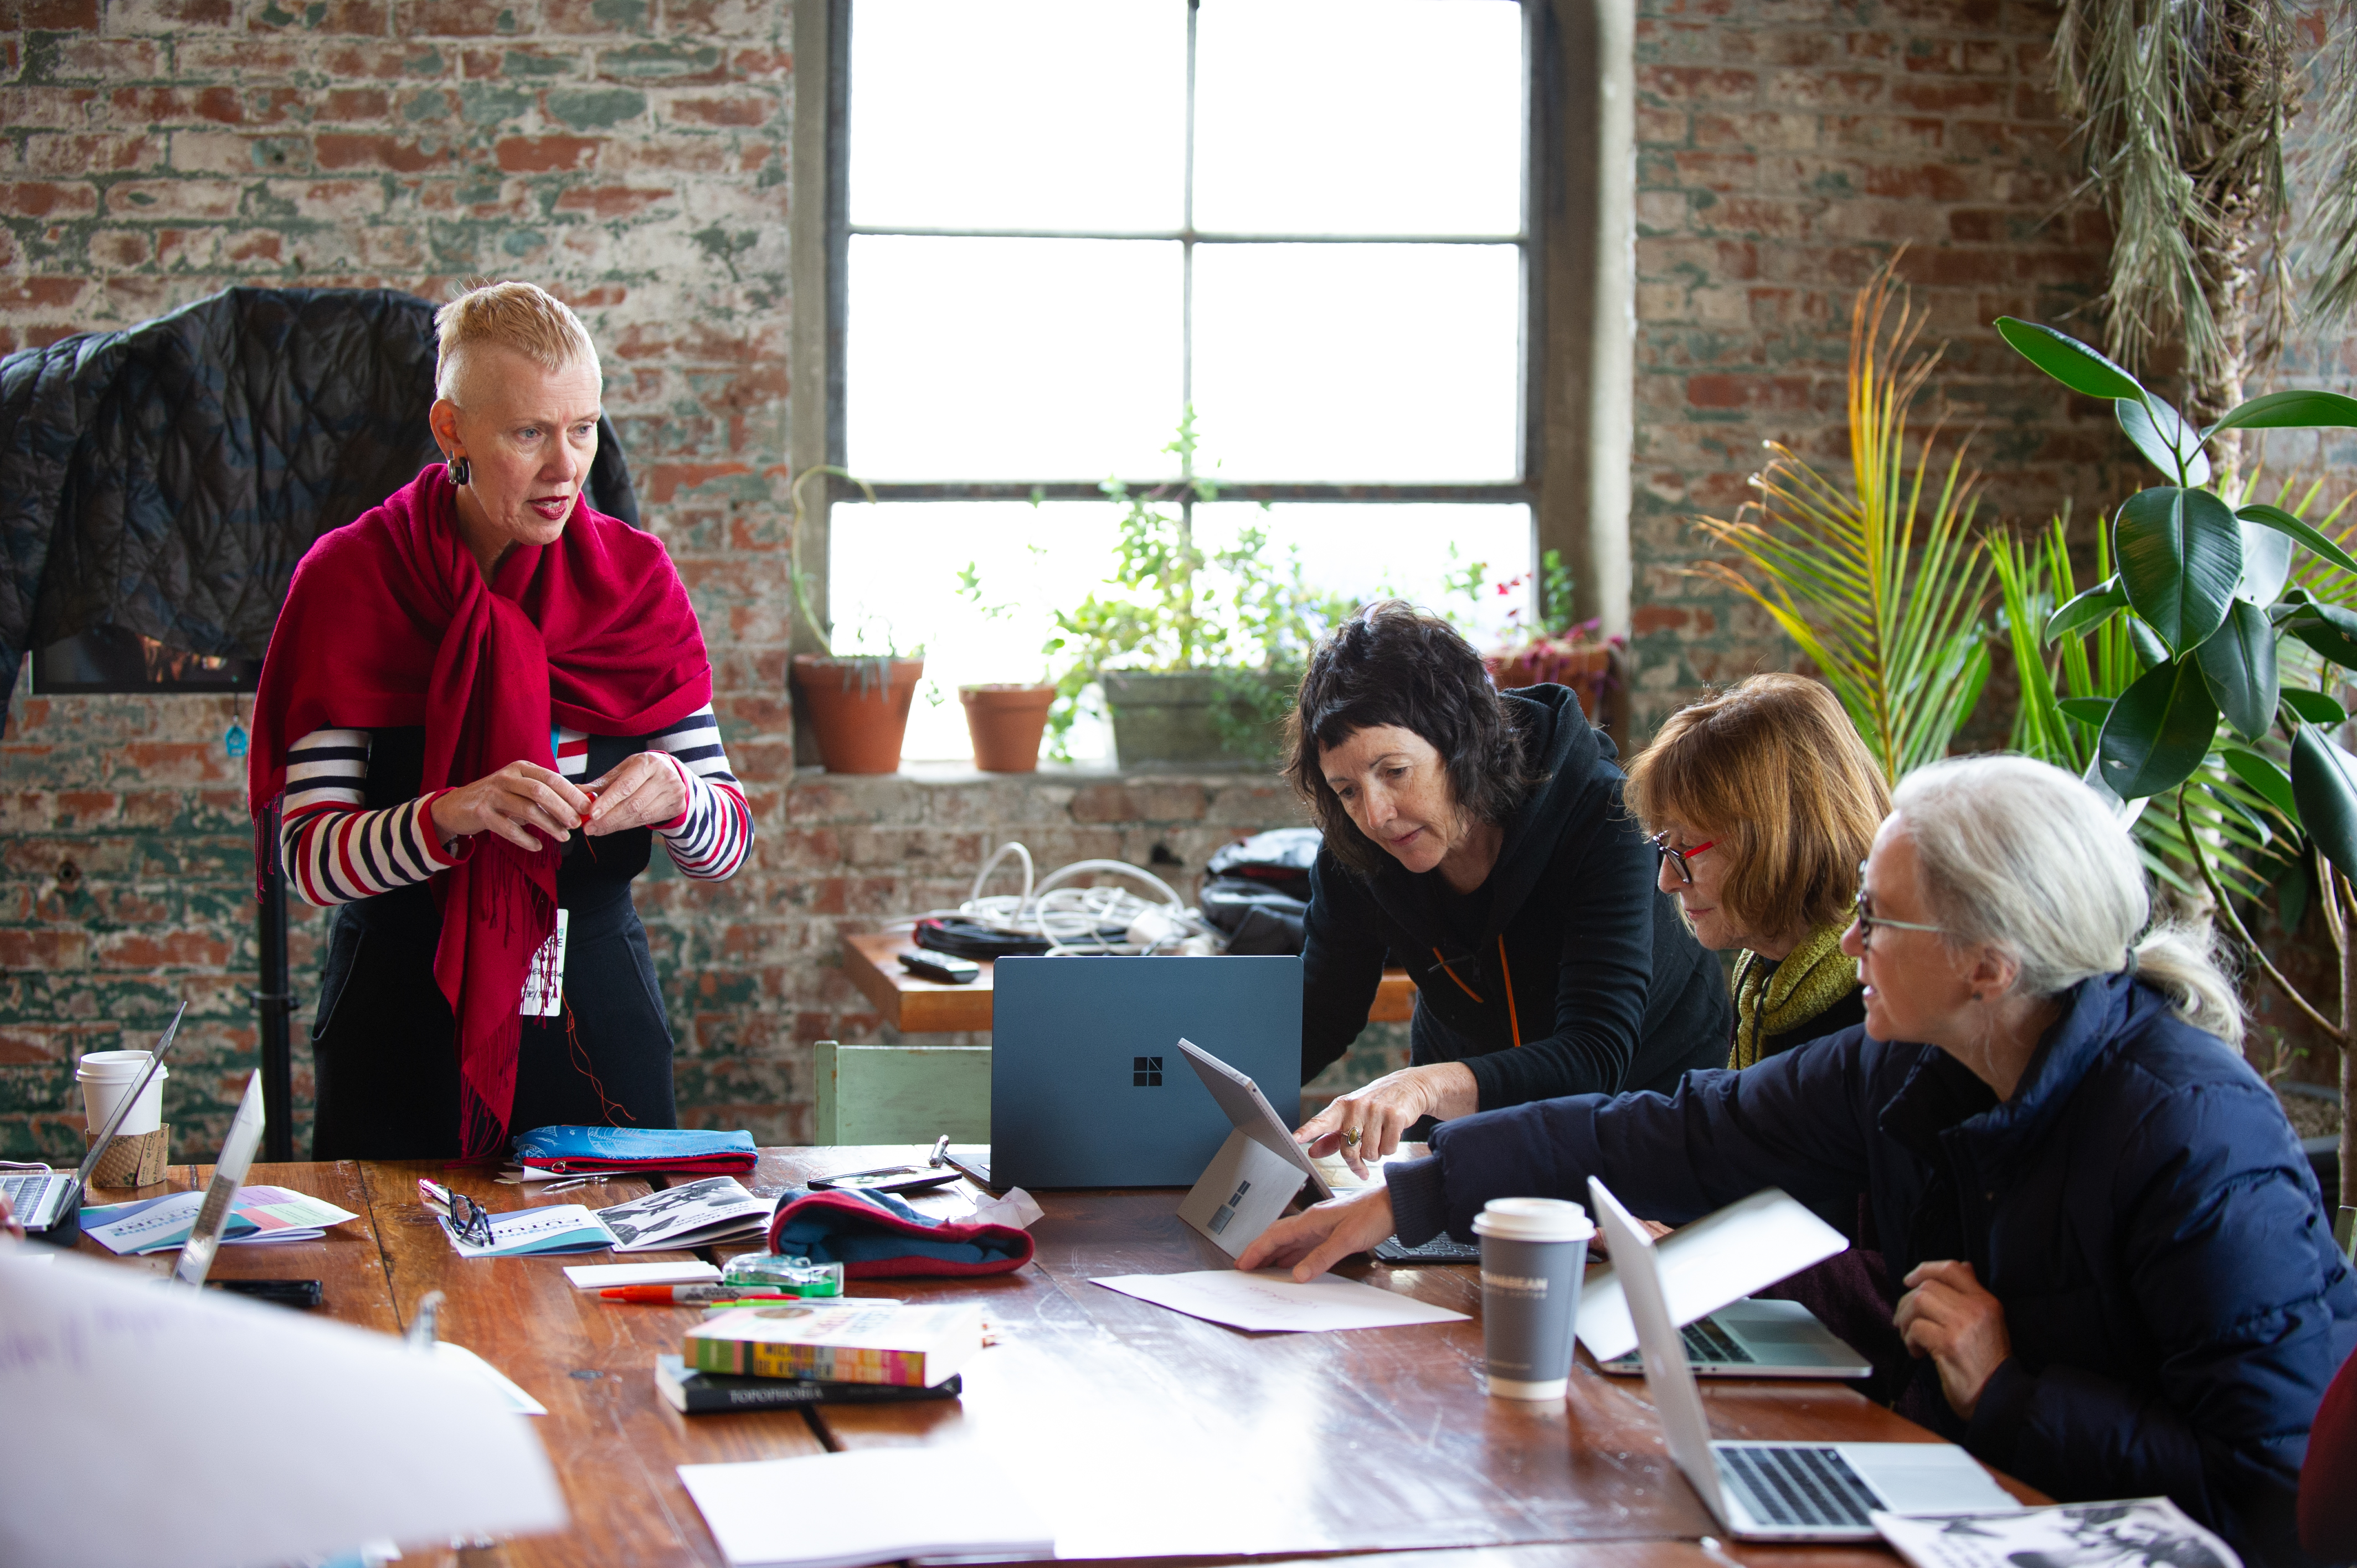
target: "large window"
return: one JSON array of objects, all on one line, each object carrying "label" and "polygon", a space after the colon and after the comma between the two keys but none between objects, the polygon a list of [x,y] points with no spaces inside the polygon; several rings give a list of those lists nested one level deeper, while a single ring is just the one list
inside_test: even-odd
[{"label": "large window", "polygon": [[[1492,581],[1527,576],[1532,554],[1528,350],[1533,277],[1527,19],[1512,0],[851,0],[836,10],[845,111],[835,145],[834,443],[841,464],[876,486],[883,505],[834,504],[828,570],[837,646],[925,643],[931,700],[918,703],[906,754],[919,759],[967,754],[958,683],[1038,679],[1053,610],[1077,604],[1108,571],[1117,510],[1097,489],[1108,477],[1144,486],[1175,475],[1168,444],[1191,407],[1199,472],[1217,475],[1220,499],[1191,509],[1198,540],[1212,545],[1255,526],[1327,590],[1449,602],[1481,634],[1527,602],[1523,595],[1448,596],[1476,562]],[[1072,739],[1076,756],[1103,751],[1102,735],[1084,724]],[[959,592],[969,562],[980,596]]]}]

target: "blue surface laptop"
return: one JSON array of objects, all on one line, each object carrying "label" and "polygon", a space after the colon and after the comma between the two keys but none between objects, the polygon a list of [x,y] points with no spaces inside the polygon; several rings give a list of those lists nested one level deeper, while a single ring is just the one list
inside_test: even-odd
[{"label": "blue surface laptop", "polygon": [[1232,1131],[1231,1122],[1182,1058],[1177,1042],[1185,1036],[1256,1081],[1288,1127],[1298,1123],[1303,970],[1297,956],[1003,958],[994,970],[991,1128],[993,1181],[1028,1187],[1189,1187]]}]

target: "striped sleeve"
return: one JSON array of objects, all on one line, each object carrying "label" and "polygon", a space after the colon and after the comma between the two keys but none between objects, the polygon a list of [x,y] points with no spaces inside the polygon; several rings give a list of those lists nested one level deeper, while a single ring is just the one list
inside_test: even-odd
[{"label": "striped sleeve", "polygon": [[281,831],[281,852],[291,883],[306,903],[321,907],[354,901],[422,881],[464,858],[444,853],[427,811],[437,792],[376,811],[364,809],[370,737],[364,730],[326,729],[311,733],[290,748]]},{"label": "striped sleeve", "polygon": [[681,770],[688,804],[680,817],[655,829],[678,868],[692,879],[718,880],[730,876],[742,864],[754,839],[749,810],[740,784],[730,770],[713,708],[707,705],[662,734],[649,737],[650,749],[659,751]]}]

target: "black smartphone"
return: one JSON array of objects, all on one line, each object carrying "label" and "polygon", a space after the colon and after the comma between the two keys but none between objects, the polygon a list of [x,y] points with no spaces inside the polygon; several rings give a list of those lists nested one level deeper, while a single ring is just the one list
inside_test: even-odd
[{"label": "black smartphone", "polygon": [[922,1190],[955,1182],[960,1176],[958,1170],[909,1165],[901,1165],[813,1177],[807,1185],[814,1190],[845,1189],[888,1192],[902,1192]]},{"label": "black smartphone", "polygon": [[980,974],[980,965],[974,961],[952,955],[926,950],[899,954],[900,963],[907,971],[922,978],[948,984],[971,984]]}]

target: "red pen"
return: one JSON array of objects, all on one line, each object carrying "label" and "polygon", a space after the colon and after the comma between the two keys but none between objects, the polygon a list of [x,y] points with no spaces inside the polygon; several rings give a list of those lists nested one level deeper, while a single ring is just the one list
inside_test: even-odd
[{"label": "red pen", "polygon": [[640,1285],[602,1288],[599,1294],[602,1299],[622,1302],[674,1305],[701,1305],[715,1302],[757,1299],[785,1299],[793,1294],[775,1287],[704,1283],[674,1286]]}]

